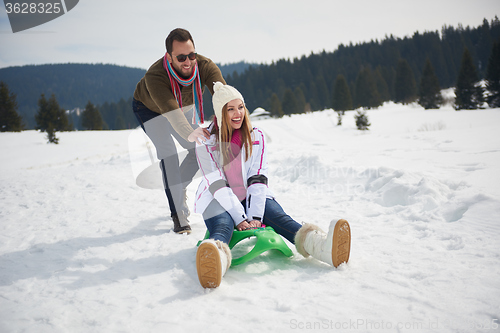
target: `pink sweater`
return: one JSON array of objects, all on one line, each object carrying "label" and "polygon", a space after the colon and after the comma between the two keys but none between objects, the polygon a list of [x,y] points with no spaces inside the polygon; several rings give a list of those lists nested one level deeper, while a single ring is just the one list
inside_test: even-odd
[{"label": "pink sweater", "polygon": [[241,201],[246,199],[246,190],[242,174],[241,150],[242,146],[242,142],[240,130],[239,129],[234,131],[231,139],[231,143],[230,148],[231,152],[234,157],[229,164],[224,167],[225,174],[228,182],[233,192],[238,198]]}]

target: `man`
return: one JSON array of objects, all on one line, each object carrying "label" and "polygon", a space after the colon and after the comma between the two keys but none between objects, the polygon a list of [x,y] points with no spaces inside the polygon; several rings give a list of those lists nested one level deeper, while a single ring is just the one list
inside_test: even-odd
[{"label": "man", "polygon": [[[225,82],[217,65],[207,58],[196,53],[193,39],[190,33],[185,29],[177,28],[170,32],[166,40],[166,55],[152,65],[137,85],[134,93],[133,110],[143,129],[155,145],[162,172],[162,176],[174,226],[174,232],[190,234],[191,230],[188,219],[189,211],[186,201],[186,188],[191,181],[198,169],[195,152],[195,140],[203,141],[211,136],[207,130],[198,126],[204,120],[202,94],[206,85],[213,95],[213,84],[218,81]],[[173,137],[177,140],[182,147],[188,150],[188,154],[180,165]]]}]

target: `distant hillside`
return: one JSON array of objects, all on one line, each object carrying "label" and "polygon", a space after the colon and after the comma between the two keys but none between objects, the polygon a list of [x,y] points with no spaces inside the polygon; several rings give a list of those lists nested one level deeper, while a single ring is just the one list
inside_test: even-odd
[{"label": "distant hillside", "polygon": [[0,80],[7,84],[10,91],[16,94],[19,111],[29,128],[34,128],[34,117],[38,108],[37,103],[42,93],[49,97],[54,93],[61,107],[66,109],[83,108],[89,100],[95,104],[101,104],[105,102],[117,102],[121,99],[128,99],[133,93],[135,86],[145,73],[144,69],[122,67],[114,65],[94,64],[52,64],[48,65],[33,65],[18,67],[12,67],[0,69]]},{"label": "distant hillside", "polygon": [[222,65],[218,64],[219,68],[220,68],[223,75],[225,77],[228,75],[233,75],[235,71],[237,74],[241,74],[251,67],[255,68],[261,65],[259,65],[245,62],[246,61],[241,61],[237,63],[235,63]]}]

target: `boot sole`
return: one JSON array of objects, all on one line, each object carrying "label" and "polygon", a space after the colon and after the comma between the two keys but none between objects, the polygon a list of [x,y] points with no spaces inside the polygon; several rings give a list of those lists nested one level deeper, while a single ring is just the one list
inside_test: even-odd
[{"label": "boot sole", "polygon": [[212,243],[202,243],[199,247],[197,251],[196,261],[197,271],[200,284],[204,288],[215,288],[219,286],[221,282],[222,276],[221,261],[219,251],[216,245]]},{"label": "boot sole", "polygon": [[334,267],[338,267],[340,264],[348,262],[350,254],[351,234],[349,223],[345,219],[341,219],[337,221],[334,229],[332,247],[332,262]]},{"label": "boot sole", "polygon": [[189,234],[193,231],[190,229],[182,229],[184,230],[173,231],[177,234],[182,234],[186,233]]}]

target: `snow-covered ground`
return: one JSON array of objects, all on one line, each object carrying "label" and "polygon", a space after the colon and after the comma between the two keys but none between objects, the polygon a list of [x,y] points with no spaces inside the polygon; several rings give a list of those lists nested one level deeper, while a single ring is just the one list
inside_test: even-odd
[{"label": "snow-covered ground", "polygon": [[[284,209],[299,222],[312,222],[326,229],[331,219],[346,218],[352,227],[352,248],[350,261],[337,269],[297,253],[289,259],[278,252],[270,252],[228,271],[219,289],[205,290],[199,285],[195,265],[196,242],[204,236],[205,228],[201,215],[191,214],[192,235],[174,235],[163,191],[138,187],[136,183],[138,156],[148,156],[141,130],[127,131],[58,133],[60,145],[46,144],[45,135],[34,131],[0,134],[0,332],[278,332],[297,331],[390,332],[488,332],[500,329],[500,164],[499,109],[457,112],[449,107],[426,111],[417,106],[387,105],[368,112],[370,131],[357,131],[354,122],[354,112],[347,112],[340,127],[336,125],[338,116],[331,110],[277,119],[260,120],[253,123],[264,131],[269,141],[270,185]],[[191,206],[198,178],[187,189]]]}]

